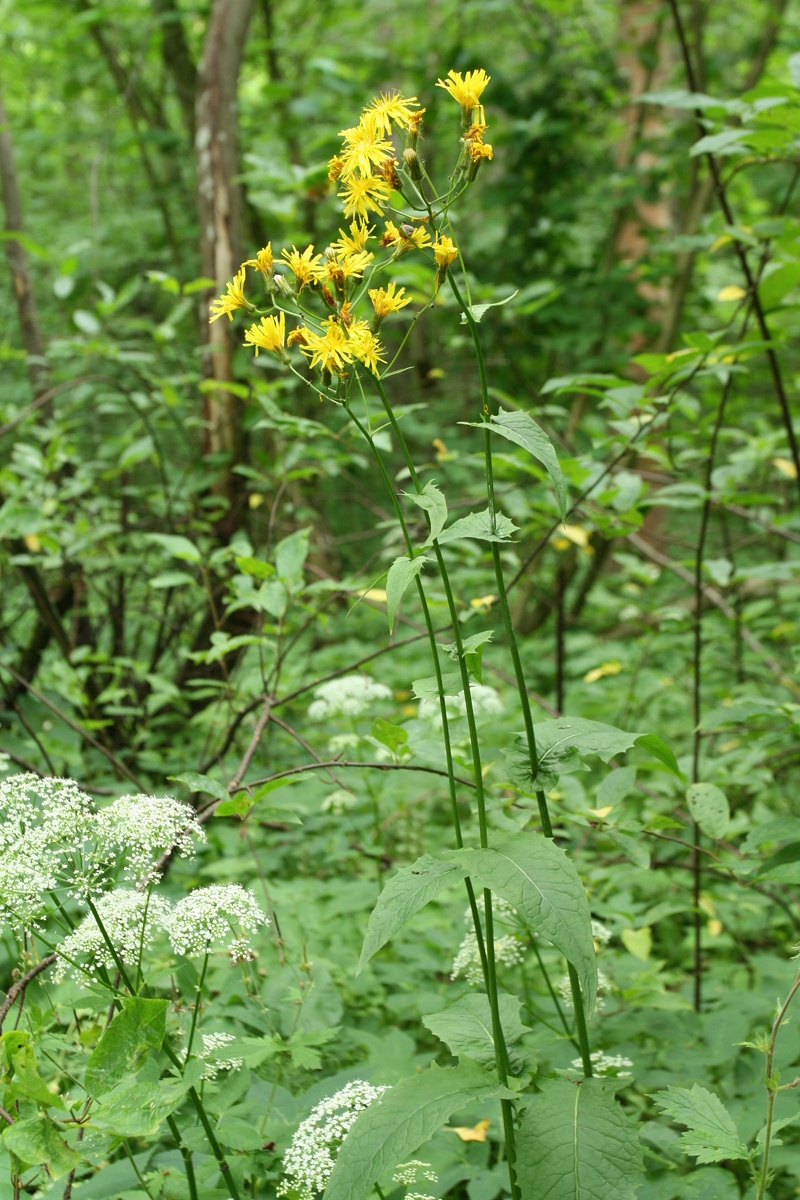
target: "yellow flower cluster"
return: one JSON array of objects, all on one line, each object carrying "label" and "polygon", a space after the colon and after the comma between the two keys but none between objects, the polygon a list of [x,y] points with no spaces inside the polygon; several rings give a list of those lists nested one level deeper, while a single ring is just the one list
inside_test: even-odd
[{"label": "yellow flower cluster", "polygon": [[[392,281],[382,286],[370,286],[375,273],[411,250],[431,254],[436,268],[434,294],[438,289],[459,252],[453,240],[438,230],[430,207],[427,215],[386,219],[382,235],[369,225],[369,213],[381,215],[405,180],[419,212],[423,203],[413,187],[423,187],[423,169],[416,150],[424,111],[415,99],[393,91],[376,96],[363,110],[357,125],[341,130],[342,148],[329,162],[329,178],[342,186],[338,193],[348,225],[321,253],[313,247],[282,249],[276,260],[270,243],[244,262],[224,293],[210,305],[211,322],[240,308],[260,317],[244,331],[244,346],[267,351],[291,366],[290,350],[295,346],[308,361],[309,367],[321,371],[324,386],[335,376],[346,376],[351,365],[358,364],[377,375],[387,356],[378,336],[383,321],[412,303],[404,288]],[[465,73],[450,71],[446,80],[437,81],[462,107],[463,148],[450,189],[454,192],[473,179],[482,158],[492,158],[492,147],[484,143],[485,120],[480,98],[490,78],[483,69]],[[245,297],[246,267],[259,272],[273,311],[265,315]],[[399,130],[405,137],[402,165],[396,160],[392,134]],[[359,304],[367,295],[373,309],[368,320],[358,314]],[[376,264],[372,246],[391,251]],[[286,313],[301,318],[287,334]],[[309,310],[308,300],[317,297],[318,314]],[[329,311],[325,318],[319,315],[319,302]]]}]

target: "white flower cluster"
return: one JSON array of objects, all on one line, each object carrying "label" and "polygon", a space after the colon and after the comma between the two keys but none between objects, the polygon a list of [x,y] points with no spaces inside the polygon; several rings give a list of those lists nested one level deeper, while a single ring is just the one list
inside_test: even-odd
[{"label": "white flower cluster", "polygon": [[397,1166],[393,1175],[393,1182],[408,1186],[416,1184],[418,1176],[432,1182],[438,1182],[438,1174],[431,1169],[431,1164],[420,1160],[411,1160]]},{"label": "white flower cluster", "polygon": [[592,918],[591,923],[591,932],[593,940],[603,946],[607,945],[610,941],[612,937],[612,932],[598,920]]},{"label": "white flower cluster", "polygon": [[[596,1077],[607,1077],[611,1076],[619,1078],[631,1077],[631,1071],[624,1069],[634,1065],[631,1059],[621,1055],[608,1055],[601,1051],[596,1051],[590,1054],[593,1072]],[[583,1064],[581,1058],[572,1060],[571,1067],[576,1070],[583,1071]]]},{"label": "white flower cluster", "polygon": [[138,964],[143,949],[151,947],[158,935],[165,934],[176,954],[192,957],[220,948],[225,948],[234,962],[242,962],[255,957],[249,936],[270,923],[254,898],[237,883],[197,889],[175,904],[150,892],[119,889],[97,898],[94,904],[101,924],[90,914],[56,949],[59,959],[53,970],[55,980],[60,981],[68,973],[78,980],[87,974],[96,981],[99,969],[115,970],[116,961],[107,942],[112,942],[117,957],[125,964]]},{"label": "white flower cluster", "polygon": [[381,1097],[388,1088],[381,1086],[374,1086],[362,1080],[354,1080],[332,1096],[322,1101],[313,1108],[309,1116],[300,1124],[284,1157],[284,1178],[277,1190],[278,1196],[290,1196],[295,1200],[314,1200],[318,1193],[324,1192],[334,1166],[335,1156],[359,1113]]},{"label": "white flower cluster", "polygon": [[93,894],[102,894],[122,868],[132,885],[142,888],[156,878],[156,863],[162,854],[175,850],[182,855],[190,854],[194,841],[205,839],[192,808],[170,797],[122,796],[98,812],[90,796],[69,779],[39,777],[31,773],[8,776],[0,782],[0,923],[4,920],[18,928],[31,928],[45,915],[49,894],[61,889],[84,902]]},{"label": "white flower cluster", "polygon": [[[516,911],[510,903],[498,897],[493,897],[492,910],[495,931],[494,946],[495,963],[508,967],[517,966],[523,962],[525,942],[513,934],[498,934],[498,924],[519,925]],[[478,940],[474,926],[471,909],[467,907],[465,914],[466,932],[452,965],[450,979],[454,980],[463,975],[470,986],[482,983],[483,977]],[[482,905],[482,898],[477,902]]]},{"label": "white flower cluster", "polygon": [[[476,719],[493,716],[503,712],[503,704],[498,692],[492,687],[473,682],[470,686],[473,710]],[[429,721],[435,725],[441,725],[441,712],[439,700],[422,699],[419,704],[418,715],[420,719]],[[466,715],[466,705],[463,689],[457,695],[445,697],[445,705],[449,719]]]},{"label": "white flower cluster", "polygon": [[377,701],[392,698],[392,693],[389,688],[364,675],[356,674],[341,677],[319,685],[314,692],[315,699],[308,708],[308,718],[313,721],[323,721],[335,716],[357,716],[369,708]]},{"label": "white flower cluster", "polygon": [[[595,1012],[602,1012],[605,1007],[605,997],[603,993],[611,991],[613,986],[611,981],[603,972],[598,970],[597,975],[597,996],[595,1006]],[[574,1006],[569,976],[565,975],[561,978],[556,986],[564,1006],[567,1010],[573,1010]]]},{"label": "white flower cluster", "polygon": [[336,816],[341,816],[348,810],[354,807],[357,802],[357,798],[353,793],[346,789],[337,789],[324,798],[321,804],[321,811]]},{"label": "white flower cluster", "polygon": [[[231,1058],[223,1059],[212,1057],[236,1040],[235,1035],[220,1031],[201,1034],[201,1048],[198,1057],[204,1060],[205,1064],[202,1076],[202,1080],[212,1080],[216,1078],[220,1071],[239,1070],[243,1065],[243,1058],[235,1056]],[[187,1054],[185,1046],[179,1053],[180,1060],[185,1061]]]},{"label": "white flower cluster", "polygon": [[0,751],[0,772],[5,772],[11,768],[11,760],[8,754]]}]

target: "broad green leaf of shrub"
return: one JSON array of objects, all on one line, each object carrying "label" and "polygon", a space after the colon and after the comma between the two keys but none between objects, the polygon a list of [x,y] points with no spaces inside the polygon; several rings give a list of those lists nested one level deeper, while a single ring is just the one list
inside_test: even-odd
[{"label": "broad green leaf of shrub", "polygon": [[444,527],[448,512],[445,498],[433,481],[428,481],[420,493],[404,493],[410,500],[426,512],[429,522],[429,536],[427,541],[431,542],[437,538]]},{"label": "broad green leaf of shrub", "polygon": [[324,1195],[324,1200],[362,1200],[372,1189],[374,1182],[405,1160],[432,1137],[458,1108],[501,1097],[512,1098],[514,1094],[502,1086],[479,1065],[466,1061],[453,1068],[441,1068],[436,1066],[402,1081],[384,1094],[357,1117],[340,1150]]},{"label": "broad green leaf of shrub", "polygon": [[357,970],[358,974],[374,954],[393,937],[396,932],[406,924],[410,918],[449,885],[464,878],[466,870],[456,863],[441,861],[426,853],[412,865],[401,868],[389,881],[381,893],[370,917]]},{"label": "broad green leaf of shrub", "polygon": [[467,538],[491,542],[500,542],[509,540],[518,527],[508,518],[501,513],[496,511],[493,529],[489,508],[480,512],[471,514],[458,520],[439,534],[437,541],[441,545]]},{"label": "broad green leaf of shrub", "polygon": [[27,1030],[10,1030],[0,1036],[0,1073],[3,1085],[4,1103],[10,1107],[16,1100],[28,1100],[47,1107],[64,1107],[63,1103],[58,1095],[51,1092],[40,1073],[36,1060],[32,1036]]},{"label": "broad green leaf of shrub", "polygon": [[634,1200],[638,1185],[643,1181],[642,1156],[637,1131],[615,1098],[612,1084],[594,1078],[575,1083],[564,1079],[544,1080],[540,1093],[534,1097],[522,1120],[517,1139],[517,1176],[523,1196],[546,1196],[548,1200]]},{"label": "broad green leaf of shrub", "polygon": [[554,484],[561,518],[566,519],[566,490],[563,476],[556,452],[550,439],[528,412],[520,410],[509,411],[501,409],[496,414],[492,414],[487,424],[471,422],[472,426],[487,428],[526,450],[544,466]]},{"label": "broad green leaf of shrub", "polygon": [[157,1082],[141,1081],[128,1077],[105,1094],[97,1098],[91,1112],[91,1125],[102,1132],[129,1137],[149,1137],[156,1134],[163,1120],[174,1111],[182,1101],[190,1085],[187,1079],[181,1080],[165,1079]]},{"label": "broad green leaf of shrub", "polygon": [[[477,683],[482,684],[482,659],[484,647],[493,637],[493,631],[487,630],[470,636],[462,640],[462,654],[469,674],[475,679]],[[452,660],[458,661],[459,655],[458,643],[454,642],[443,647]]]},{"label": "broad green leaf of shrub", "polygon": [[687,805],[692,816],[704,834],[712,838],[717,839],[724,837],[728,829],[730,818],[729,806],[725,793],[714,784],[701,782],[690,785],[686,793]]},{"label": "broad green leaf of shrub", "polygon": [[414,579],[418,577],[427,560],[423,555],[410,559],[404,555],[394,560],[388,572],[386,585],[387,613],[390,634],[393,630],[398,607],[405,592]]},{"label": "broad green leaf of shrub", "polygon": [[160,1049],[165,1035],[168,1000],[128,997],[122,1001],[122,1010],[116,1014],[87,1061],[85,1076],[85,1088],[91,1094],[108,1091],[125,1076],[136,1072],[149,1051]]},{"label": "broad green leaf of shrub", "polygon": [[594,754],[606,763],[613,757],[630,749],[637,742],[638,734],[626,732],[606,724],[582,718],[566,716],[537,723],[534,728],[538,758],[538,765],[535,781],[537,787],[547,790],[555,786],[560,775],[588,769],[582,759]]},{"label": "broad green leaf of shrub", "polygon": [[589,907],[584,888],[571,860],[552,840],[536,832],[530,831],[507,836],[488,849],[460,849],[447,852],[447,858],[459,863],[475,883],[494,892],[513,906],[530,929],[547,937],[576,969],[580,980],[587,1015],[591,1015],[596,1000],[597,973]]},{"label": "broad green leaf of shrub", "polygon": [[669,1087],[654,1097],[658,1106],[678,1124],[686,1126],[688,1131],[680,1136],[680,1146],[686,1154],[696,1158],[699,1163],[712,1163],[732,1159],[747,1159],[749,1155],[746,1146],[742,1143],[733,1119],[724,1104],[716,1095],[696,1083],[692,1089]]},{"label": "broad green leaf of shrub", "polygon": [[230,797],[225,785],[211,777],[193,772],[185,772],[176,776],[167,776],[170,781],[182,783],[191,791],[209,795],[219,800],[224,801]]},{"label": "broad green leaf of shrub", "polygon": [[82,1160],[81,1155],[71,1148],[63,1139],[56,1123],[44,1113],[33,1117],[19,1120],[4,1129],[2,1135],[6,1149],[27,1165],[46,1165],[54,1179],[60,1178],[79,1165]]},{"label": "broad green leaf of shrub", "polygon": [[279,578],[285,585],[290,592],[302,587],[303,579],[302,569],[309,551],[310,528],[298,530],[278,543],[275,552],[275,567]]},{"label": "broad green leaf of shrub", "polygon": [[[487,1066],[492,1066],[496,1059],[491,1013],[488,996],[484,994],[469,994],[461,998],[457,1003],[442,1011],[422,1018],[423,1024],[459,1058],[467,1058]],[[510,1049],[528,1029],[520,1020],[521,1002],[517,997],[502,993],[498,998],[501,1021],[506,1046]]]},{"label": "broad green leaf of shrub", "polygon": [[147,541],[159,544],[168,554],[176,558],[193,563],[198,564],[202,561],[200,551],[188,538],[178,535],[152,533],[147,535]]}]

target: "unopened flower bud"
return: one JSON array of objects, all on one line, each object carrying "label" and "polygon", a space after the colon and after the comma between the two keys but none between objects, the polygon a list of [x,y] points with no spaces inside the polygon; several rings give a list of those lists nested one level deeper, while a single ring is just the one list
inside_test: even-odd
[{"label": "unopened flower bud", "polygon": [[287,297],[291,297],[295,294],[293,288],[284,276],[276,273],[273,277],[274,279],[275,287],[277,292]]},{"label": "unopened flower bud", "polygon": [[422,175],[420,163],[418,155],[415,149],[411,148],[406,148],[403,153],[404,163],[412,180],[418,182],[422,180]]}]

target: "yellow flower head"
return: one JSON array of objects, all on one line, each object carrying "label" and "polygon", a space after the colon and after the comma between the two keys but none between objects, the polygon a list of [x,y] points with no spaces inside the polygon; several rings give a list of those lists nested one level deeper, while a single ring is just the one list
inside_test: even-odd
[{"label": "yellow flower head", "polygon": [[391,189],[384,179],[378,178],[353,176],[343,181],[344,187],[338,194],[342,201],[345,218],[356,216],[366,220],[370,209],[381,214],[391,196]]},{"label": "yellow flower head", "polygon": [[295,277],[298,294],[306,285],[324,279],[325,271],[321,263],[322,258],[321,254],[313,255],[314,246],[310,244],[301,254],[293,244],[291,252],[284,249],[282,255]]},{"label": "yellow flower head", "polygon": [[424,108],[420,108],[417,112],[413,113],[408,122],[407,129],[408,133],[413,137],[418,137],[423,117],[427,110]]},{"label": "yellow flower head", "polygon": [[253,307],[246,299],[244,295],[244,287],[246,272],[244,264],[237,273],[236,277],[226,285],[226,293],[210,304],[210,315],[209,324],[223,315],[227,315],[232,322],[232,313],[237,309],[252,309]]},{"label": "yellow flower head", "polygon": [[287,357],[284,352],[285,336],[285,314],[281,311],[277,317],[273,316],[262,317],[259,323],[251,325],[245,332],[245,340],[244,345],[254,346],[256,358],[261,347],[283,358]]},{"label": "yellow flower head", "polygon": [[411,302],[411,298],[406,296],[404,286],[395,292],[396,284],[390,281],[386,289],[378,288],[369,290],[368,294],[372,302],[376,317],[379,322],[390,314],[398,311]]},{"label": "yellow flower head", "polygon": [[374,256],[370,251],[360,251],[352,253],[336,253],[334,250],[334,254],[327,257],[325,267],[328,279],[339,288],[343,290],[349,280],[361,277]]},{"label": "yellow flower head", "polygon": [[340,178],[345,167],[345,162],[340,156],[334,155],[329,161],[328,179],[332,182],[336,182]]},{"label": "yellow flower head", "polygon": [[469,114],[473,108],[480,103],[480,98],[491,77],[487,75],[484,69],[480,69],[469,72],[464,75],[454,70],[449,71],[446,80],[438,80],[436,85],[444,88],[461,106],[465,114]]},{"label": "yellow flower head", "polygon": [[377,127],[388,136],[391,132],[392,122],[400,129],[407,127],[416,116],[412,107],[417,105],[417,97],[406,98],[396,91],[384,93],[377,97],[363,110],[362,119],[367,115],[373,118]]},{"label": "yellow flower head", "polygon": [[396,257],[414,248],[423,249],[431,245],[431,239],[426,227],[419,225],[415,227],[409,224],[404,224],[397,228],[391,220],[386,222],[385,232],[381,240],[383,245],[394,247]]},{"label": "yellow flower head", "polygon": [[302,353],[308,357],[312,368],[316,366],[331,373],[342,371],[347,363],[352,362],[353,355],[348,343],[348,336],[341,325],[331,316],[324,324],[325,333],[320,335],[304,328],[305,344],[300,346]]},{"label": "yellow flower head", "polygon": [[374,227],[370,227],[365,222],[355,221],[350,224],[349,235],[340,229],[340,239],[332,244],[333,248],[343,252],[354,253],[365,250],[367,241],[374,233]]},{"label": "yellow flower head", "polygon": [[243,266],[251,266],[257,269],[264,275],[265,279],[270,279],[273,267],[273,256],[270,242],[264,248],[258,251],[255,259],[246,260]]},{"label": "yellow flower head", "polygon": [[438,271],[444,273],[449,265],[454,261],[458,254],[457,249],[451,238],[442,235],[438,235],[433,247],[434,256]]},{"label": "yellow flower head", "polygon": [[385,354],[383,346],[364,320],[353,321],[349,334],[348,344],[353,358],[362,363],[372,374],[379,375],[378,365],[379,361],[385,361]]},{"label": "yellow flower head", "polygon": [[345,180],[357,172],[363,176],[370,176],[374,169],[380,169],[393,152],[392,142],[381,137],[381,130],[372,114],[365,113],[357,126],[340,131],[344,144],[341,154],[341,159],[344,165],[340,176]]},{"label": "yellow flower head", "polygon": [[489,144],[485,144],[481,141],[473,140],[468,143],[468,148],[471,160],[474,164],[484,158],[491,160],[493,157],[493,147]]}]

